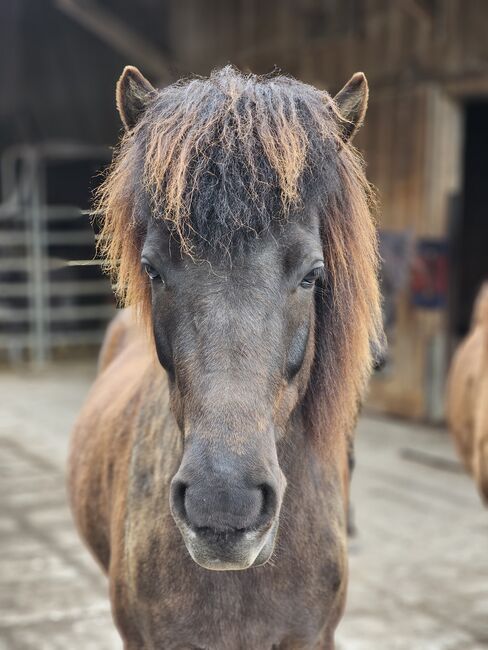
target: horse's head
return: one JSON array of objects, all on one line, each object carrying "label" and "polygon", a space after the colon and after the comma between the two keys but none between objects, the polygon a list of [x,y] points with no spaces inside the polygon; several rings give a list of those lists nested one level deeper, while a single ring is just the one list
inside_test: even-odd
[{"label": "horse's head", "polygon": [[[115,185],[119,184],[119,213],[124,201],[132,207],[125,241],[140,258],[136,289],[131,259],[120,245],[105,249],[118,263],[119,281],[135,293],[148,287],[151,319],[159,361],[168,373],[173,411],[184,440],[183,458],[171,485],[171,511],[192,558],[208,569],[242,569],[265,563],[273,551],[286,480],[278,461],[278,445],[285,442],[291,421],[304,417],[299,408],[311,386],[311,374],[320,354],[327,364],[328,343],[317,345],[317,318],[322,318],[325,309],[342,311],[341,305],[332,305],[338,282],[354,301],[347,273],[347,247],[337,240],[356,237],[348,214],[343,214],[344,226],[324,223],[324,213],[350,209],[341,197],[354,189],[343,187],[344,156],[353,157],[347,142],[363,118],[367,97],[365,76],[356,74],[333,102],[326,94],[289,79],[244,77],[228,67],[208,80],[195,80],[157,92],[134,68],[128,68],[118,82],[118,106],[128,132],[117,164],[104,190],[102,205],[109,218],[115,211]],[[369,230],[365,242],[373,269],[374,243]],[[368,340],[357,353],[364,360],[369,354]],[[329,260],[335,246],[344,259]],[[112,238],[115,225],[113,220],[105,230]],[[344,279],[337,268],[344,264]]]}]

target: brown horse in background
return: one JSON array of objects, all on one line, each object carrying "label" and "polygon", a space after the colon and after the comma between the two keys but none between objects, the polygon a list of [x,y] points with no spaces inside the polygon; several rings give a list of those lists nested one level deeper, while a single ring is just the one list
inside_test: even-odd
[{"label": "brown horse in background", "polygon": [[484,283],[478,295],[475,304],[470,332],[455,353],[448,378],[447,391],[447,413],[448,423],[459,454],[467,470],[473,477],[483,500],[488,506],[488,283]]},{"label": "brown horse in background", "polygon": [[[98,208],[103,214],[102,249],[122,300],[135,308],[121,312],[111,325],[101,354],[100,372],[77,423],[72,439],[69,486],[73,513],[81,535],[109,577],[112,611],[126,649],[261,650],[333,649],[335,629],[343,610],[347,585],[346,516],[348,497],[348,445],[358,406],[372,364],[371,351],[382,336],[375,227],[370,216],[369,187],[350,139],[363,120],[367,101],[367,82],[358,72],[333,100],[327,93],[283,76],[255,77],[227,67],[204,79],[193,79],[156,91],[135,68],[126,68],[117,87],[117,104],[127,132],[100,194]],[[151,325],[151,336],[139,322]]]}]

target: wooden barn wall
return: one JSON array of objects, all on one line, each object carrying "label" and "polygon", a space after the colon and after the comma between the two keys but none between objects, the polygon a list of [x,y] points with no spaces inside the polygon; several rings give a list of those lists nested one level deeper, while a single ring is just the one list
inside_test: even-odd
[{"label": "wooden barn wall", "polygon": [[[411,233],[413,238],[444,239],[447,229],[448,205],[450,197],[459,191],[461,183],[462,114],[457,103],[447,95],[438,84],[422,83],[407,88],[379,90],[371,99],[367,125],[358,138],[358,144],[365,154],[369,178],[378,189],[380,204],[378,217],[380,227],[386,230]],[[446,336],[447,316],[444,310],[426,310],[411,305],[408,283],[399,299],[396,328],[390,342],[391,367],[389,372],[373,379],[370,396],[370,405],[379,410],[403,416],[437,420],[443,417],[443,379],[445,374],[447,343]]]},{"label": "wooden barn wall", "polygon": [[[367,161],[368,177],[378,190],[380,203],[378,217],[380,227],[392,231],[418,232],[424,219],[425,185],[425,131],[427,114],[428,92],[426,88],[390,89],[373,94],[369,109],[367,125],[358,138],[357,144],[363,151]],[[407,413],[415,417],[421,417],[425,409],[424,398],[425,383],[423,379],[424,370],[423,357],[425,346],[421,316],[409,304],[407,291],[399,302],[395,332],[389,341],[390,345],[389,356],[392,361],[391,374],[382,375],[371,384],[370,405],[379,410],[401,415]]]},{"label": "wooden barn wall", "polygon": [[368,73],[373,86],[394,85],[422,80],[466,80],[486,72],[488,53],[486,26],[488,22],[488,3],[484,0],[331,0],[233,0],[209,0],[203,4],[200,0],[181,0],[167,4],[165,29],[168,36],[168,50],[180,70],[206,73],[213,67],[230,61],[259,72],[268,71],[275,65],[303,78],[322,80],[332,87],[338,86],[358,67]]}]

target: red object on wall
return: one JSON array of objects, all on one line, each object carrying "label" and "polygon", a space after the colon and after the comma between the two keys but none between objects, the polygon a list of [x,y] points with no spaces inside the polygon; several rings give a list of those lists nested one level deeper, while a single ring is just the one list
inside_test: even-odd
[{"label": "red object on wall", "polygon": [[420,307],[430,309],[437,309],[446,307],[447,301],[448,279],[448,249],[446,240],[426,240],[418,241],[412,267],[410,286],[412,304]]}]

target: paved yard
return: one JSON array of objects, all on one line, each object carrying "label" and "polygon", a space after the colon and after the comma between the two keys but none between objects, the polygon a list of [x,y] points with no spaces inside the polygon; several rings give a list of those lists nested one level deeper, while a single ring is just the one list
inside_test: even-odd
[{"label": "paved yard", "polygon": [[[470,480],[459,472],[447,436],[442,432],[384,420],[362,418],[358,442],[358,467],[354,482],[354,498],[359,535],[351,543],[349,607],[338,633],[339,650],[476,650],[488,647],[488,512],[482,508]],[[61,367],[39,376],[0,374],[0,650],[109,650],[120,649],[120,643],[111,623],[105,583],[87,552],[82,548],[73,529],[65,500],[63,471],[67,442],[67,434],[93,374],[93,365]]]}]

